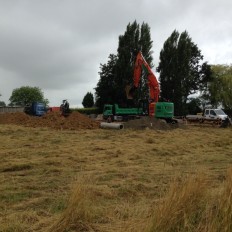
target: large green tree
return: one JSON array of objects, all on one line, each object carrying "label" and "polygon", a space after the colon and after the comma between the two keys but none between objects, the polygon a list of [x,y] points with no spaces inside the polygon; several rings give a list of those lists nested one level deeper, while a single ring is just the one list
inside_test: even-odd
[{"label": "large green tree", "polygon": [[115,72],[117,59],[117,56],[113,54],[110,54],[108,58],[108,62],[105,64],[101,64],[100,67],[100,73],[99,71],[100,78],[95,89],[96,104],[102,111],[104,103],[105,104],[111,104],[115,103],[117,97],[116,84],[115,80],[116,76]]},{"label": "large green tree", "polygon": [[48,100],[44,98],[44,95],[41,89],[38,87],[22,86],[22,87],[14,89],[12,92],[12,94],[9,100],[10,100],[10,105],[15,105],[24,106],[32,103],[37,101],[39,102],[43,102],[46,104],[48,104]]},{"label": "large green tree", "polygon": [[232,65],[212,65],[212,80],[208,83],[208,87],[207,91],[204,92],[203,97],[206,101],[214,107],[217,107],[221,105],[224,109],[232,110]]},{"label": "large green tree", "polygon": [[6,105],[4,101],[0,101],[0,105],[1,107],[5,107]]},{"label": "large green tree", "polygon": [[170,101],[174,102],[175,106],[175,115],[182,115],[186,113],[187,109],[187,102],[190,95],[195,93],[203,87],[206,82],[210,80],[210,66],[206,63],[202,63],[203,57],[197,45],[193,42],[191,38],[185,30],[180,35],[178,31],[174,30],[170,37],[165,41],[163,48],[160,53],[160,61],[157,70],[160,74],[161,99]]},{"label": "large green tree", "polygon": [[93,107],[94,103],[94,98],[92,93],[91,92],[87,92],[87,94],[85,95],[83,99],[82,104],[84,107],[85,108]]},{"label": "large green tree", "polygon": [[[119,40],[117,52],[117,55],[110,54],[108,63],[100,66],[101,71],[99,72],[100,78],[96,88],[96,104],[101,108],[106,103],[118,103],[125,106],[127,102],[126,97],[125,88],[127,84],[133,85],[133,72],[135,60],[137,55],[138,51],[141,51],[147,62],[152,66],[152,58],[151,53],[152,43],[150,33],[150,28],[148,24],[144,23],[140,26],[135,20],[132,24],[130,22],[127,26],[124,34],[119,36]],[[147,90],[145,78],[147,77],[141,77],[141,88],[142,90],[140,96],[142,98],[147,95]]]},{"label": "large green tree", "polygon": [[[0,101],[0,106],[2,107],[6,106],[5,102],[4,101]],[[0,98],[2,96],[0,92]]]},{"label": "large green tree", "polygon": [[[124,34],[119,36],[118,57],[116,68],[116,82],[118,86],[118,91],[121,98],[118,98],[118,102],[119,101],[125,102],[126,97],[125,90],[125,86],[128,84],[133,85],[133,71],[136,58],[139,51],[141,51],[144,57],[148,64],[152,67],[152,52],[151,50],[152,46],[152,42],[150,34],[150,26],[146,23],[144,23],[140,26],[136,21],[131,24],[129,23],[126,30]],[[138,98],[147,98],[148,96],[147,78],[145,74],[141,77],[140,88],[137,93]]]}]

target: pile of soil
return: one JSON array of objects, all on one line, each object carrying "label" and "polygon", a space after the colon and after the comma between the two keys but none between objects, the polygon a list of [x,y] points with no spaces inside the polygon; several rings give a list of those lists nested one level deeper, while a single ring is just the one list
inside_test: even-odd
[{"label": "pile of soil", "polygon": [[99,128],[99,122],[93,120],[84,115],[79,113],[80,112],[72,112],[69,116],[65,117],[61,116],[60,112],[49,112],[43,116],[39,117],[31,116],[21,112],[16,112],[14,113],[10,113],[0,114],[0,124],[12,124],[24,126],[29,127],[44,127],[62,130],[63,129],[73,130],[84,129],[95,129]]},{"label": "pile of soil", "polygon": [[168,130],[177,128],[185,126],[183,124],[183,123],[172,124],[168,123],[164,120],[154,118],[146,117],[141,117],[140,119],[136,119],[128,121],[129,122],[124,123],[124,128],[127,129],[127,128],[134,129],[146,129],[163,130]]}]

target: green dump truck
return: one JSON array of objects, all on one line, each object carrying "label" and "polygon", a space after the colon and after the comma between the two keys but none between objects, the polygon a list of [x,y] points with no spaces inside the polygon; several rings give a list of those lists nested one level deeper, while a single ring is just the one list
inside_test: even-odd
[{"label": "green dump truck", "polygon": [[156,104],[155,102],[154,112],[149,112],[149,108],[148,105],[142,105],[142,107],[126,108],[122,108],[117,105],[119,104],[108,104],[104,105],[103,113],[103,117],[105,120],[116,121],[126,121],[132,119],[138,118],[144,116],[152,115],[153,117],[161,119],[165,119],[168,123],[176,123],[175,119],[173,119],[174,113],[174,104],[170,102],[157,102]]}]

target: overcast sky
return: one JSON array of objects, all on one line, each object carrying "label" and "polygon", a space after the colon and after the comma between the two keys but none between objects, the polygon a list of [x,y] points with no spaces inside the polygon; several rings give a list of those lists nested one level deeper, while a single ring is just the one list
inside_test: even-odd
[{"label": "overcast sky", "polygon": [[194,43],[196,43],[204,56],[204,60],[212,64],[232,64],[232,0],[124,0],[0,0],[0,95],[0,101],[4,101],[8,104],[13,89],[23,86],[39,87],[44,93],[45,98],[49,100],[51,106],[59,106],[63,99],[68,99],[71,106],[82,107],[81,103],[86,93],[93,92],[99,79],[100,63],[106,63],[110,53],[117,54],[118,36],[124,34],[128,23],[133,23],[135,19],[140,25],[144,22],[150,26],[153,43],[153,55],[155,68],[158,64],[160,51],[165,41],[175,29],[180,32],[187,30]]}]

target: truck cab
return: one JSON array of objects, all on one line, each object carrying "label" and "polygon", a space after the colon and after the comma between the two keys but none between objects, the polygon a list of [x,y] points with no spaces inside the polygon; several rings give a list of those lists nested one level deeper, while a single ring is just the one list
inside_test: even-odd
[{"label": "truck cab", "polygon": [[105,105],[104,106],[103,113],[103,117],[104,119],[108,119],[108,118],[113,116],[113,105],[107,104]]},{"label": "truck cab", "polygon": [[155,116],[156,118],[160,118],[167,119],[165,118],[172,119],[174,116],[174,104],[170,102],[157,102],[155,105]]},{"label": "truck cab", "polygon": [[37,116],[41,116],[47,113],[47,109],[45,104],[40,102],[32,102],[31,105],[27,106],[24,108],[24,112],[30,115]]}]

